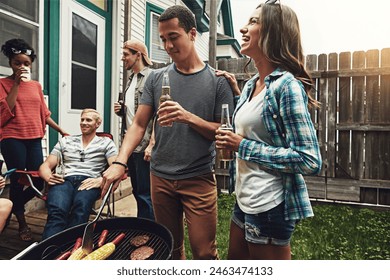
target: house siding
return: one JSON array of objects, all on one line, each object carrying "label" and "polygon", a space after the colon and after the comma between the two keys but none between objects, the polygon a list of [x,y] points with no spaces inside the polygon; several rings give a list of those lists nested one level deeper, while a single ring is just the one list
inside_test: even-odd
[{"label": "house siding", "polygon": [[196,45],[197,50],[200,57],[203,61],[208,61],[208,57],[209,39],[209,32],[201,33],[198,32],[197,34]]},{"label": "house siding", "polygon": [[145,13],[146,1],[142,0],[140,1],[135,1],[131,2],[133,3],[131,10],[131,16],[129,20],[131,28],[130,29],[130,34],[129,38],[133,39],[137,39],[144,42],[145,40]]},{"label": "house siding", "polygon": [[[141,0],[143,1],[133,1],[133,10],[131,14],[131,29],[133,33],[130,37],[138,39],[146,43],[145,32],[145,27],[146,21],[145,23],[146,13],[145,15],[146,7],[146,2],[150,3],[164,10],[169,7],[176,4],[185,5],[182,1],[167,0],[163,1],[159,0],[147,1]],[[204,33],[199,33],[198,31],[196,43],[196,47],[200,56],[203,61],[208,61],[208,54],[209,34],[208,32]],[[137,15],[133,14],[137,12]]]}]

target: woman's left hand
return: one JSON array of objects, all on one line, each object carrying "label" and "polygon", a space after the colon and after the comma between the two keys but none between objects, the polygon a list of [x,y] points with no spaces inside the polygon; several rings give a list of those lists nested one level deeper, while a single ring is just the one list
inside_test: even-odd
[{"label": "woman's left hand", "polygon": [[144,152],[144,160],[150,162],[151,158],[151,153],[154,145],[150,143],[149,144],[146,148]]},{"label": "woman's left hand", "polygon": [[216,137],[215,135],[216,141],[216,148],[225,149],[231,150],[237,152],[239,148],[239,146],[243,138],[243,137],[229,130],[222,129],[218,128],[216,131]]},{"label": "woman's left hand", "polygon": [[70,135],[70,134],[65,131],[61,128],[60,131],[58,131],[61,135],[62,137]]},{"label": "woman's left hand", "polygon": [[97,177],[99,178],[90,178],[86,179],[83,181],[82,182],[78,189],[80,191],[85,190],[89,190],[93,188],[100,188],[100,186],[102,182],[102,177]]},{"label": "woman's left hand", "polygon": [[235,74],[225,71],[219,70],[215,70],[216,77],[217,76],[224,76],[227,80],[228,81],[235,96],[239,96],[241,93],[240,89],[239,89],[237,81],[235,77]]}]

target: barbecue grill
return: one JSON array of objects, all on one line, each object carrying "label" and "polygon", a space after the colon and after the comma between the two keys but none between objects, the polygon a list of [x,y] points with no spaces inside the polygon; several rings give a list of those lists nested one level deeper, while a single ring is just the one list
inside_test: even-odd
[{"label": "barbecue grill", "polygon": [[[171,259],[173,244],[173,237],[169,230],[165,227],[151,220],[139,218],[114,218],[101,220],[97,222],[94,232],[94,246],[96,249],[98,240],[102,231],[106,229],[108,232],[106,243],[111,241],[122,232],[126,234],[125,237],[116,248],[115,252],[107,260],[130,260],[130,254],[137,248],[129,243],[131,238],[141,235],[149,235],[149,240],[145,245],[154,248],[154,254],[148,259],[153,260],[162,260]],[[27,260],[53,260],[63,253],[72,249],[75,243],[77,238],[82,237],[86,224],[82,224],[71,228],[57,234],[39,243],[37,242],[31,245],[12,259]]]}]

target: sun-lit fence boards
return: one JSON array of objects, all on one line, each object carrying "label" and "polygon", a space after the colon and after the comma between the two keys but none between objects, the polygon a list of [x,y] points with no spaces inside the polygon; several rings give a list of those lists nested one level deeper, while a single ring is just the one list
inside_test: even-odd
[{"label": "sun-lit fence boards", "polygon": [[[336,53],[316,55],[307,55],[306,60],[306,66],[312,76],[315,85],[315,89],[312,94],[321,104],[320,109],[311,109],[311,115],[317,131],[323,160],[323,166],[320,176],[306,177],[311,198],[388,206],[390,205],[390,47],[389,49]],[[218,69],[224,70],[235,73],[240,87],[244,85],[246,80],[256,72],[252,61],[245,73],[244,69],[247,59],[223,59],[218,61]],[[227,176],[226,167],[217,161],[216,166],[218,185],[221,189],[227,187]]]}]

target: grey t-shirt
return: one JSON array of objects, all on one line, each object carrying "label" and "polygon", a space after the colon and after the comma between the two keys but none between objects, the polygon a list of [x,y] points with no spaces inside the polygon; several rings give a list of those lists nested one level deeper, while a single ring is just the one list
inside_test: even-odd
[{"label": "grey t-shirt", "polygon": [[[221,114],[221,108],[224,103],[230,104],[229,105],[231,115],[234,107],[233,94],[231,88],[225,77],[217,77],[214,70],[206,64],[205,68],[196,73],[190,74],[184,74],[178,71],[173,63],[167,67],[152,72],[149,76],[146,82],[140,104],[148,105],[153,107],[154,113],[158,109],[161,92],[163,72],[167,71],[169,75],[172,99],[177,102],[186,110],[207,121],[214,122],[219,122]],[[208,140],[186,124],[174,122],[172,127],[161,127],[156,121],[155,128],[155,133],[156,143],[152,151],[151,172],[155,175],[166,179],[175,180],[186,179],[212,172],[215,154],[215,148],[214,141]]]},{"label": "grey t-shirt", "polygon": [[56,156],[60,161],[62,158],[64,177],[69,176],[74,176],[79,175],[94,178],[100,177],[102,172],[104,171],[107,165],[107,160],[111,157],[118,155],[117,149],[113,141],[107,137],[102,137],[96,136],[86,148],[83,148],[81,135],[75,135],[73,136],[66,136],[60,139],[51,152],[51,155]]}]

